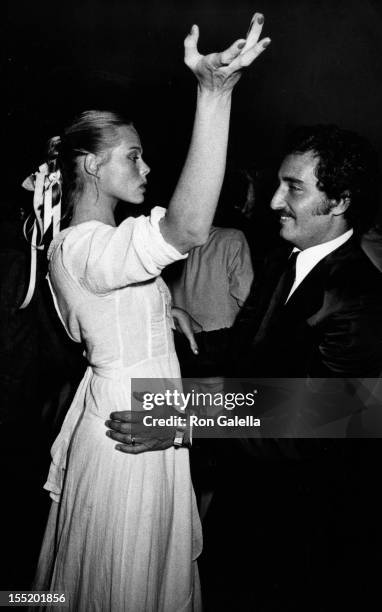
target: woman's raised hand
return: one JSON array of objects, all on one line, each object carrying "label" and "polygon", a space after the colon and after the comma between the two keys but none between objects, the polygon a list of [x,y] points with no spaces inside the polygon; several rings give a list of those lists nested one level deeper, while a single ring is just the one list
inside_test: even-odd
[{"label": "woman's raised hand", "polygon": [[195,24],[184,41],[185,49],[185,63],[194,73],[199,83],[200,88],[218,93],[231,92],[234,86],[241,76],[242,69],[250,65],[264,50],[270,44],[270,38],[259,39],[264,21],[263,15],[259,13],[254,13],[246,39],[240,39],[236,41],[226,50],[204,56],[199,53],[197,47],[199,36],[199,28]]}]

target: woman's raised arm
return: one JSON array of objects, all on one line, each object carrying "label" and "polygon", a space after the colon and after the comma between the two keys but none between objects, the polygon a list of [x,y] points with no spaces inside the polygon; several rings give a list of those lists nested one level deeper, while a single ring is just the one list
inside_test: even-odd
[{"label": "woman's raised arm", "polygon": [[232,90],[239,79],[243,69],[251,64],[271,42],[269,38],[259,40],[264,20],[263,14],[255,13],[246,39],[239,39],[223,52],[203,56],[198,52],[197,45],[199,34],[198,27],[194,25],[185,40],[185,62],[198,79],[197,102],[192,138],[186,161],[168,208],[167,214],[160,224],[162,234],[167,241],[183,253],[194,247],[204,243],[207,238],[218,200],[224,175],[228,137]]}]

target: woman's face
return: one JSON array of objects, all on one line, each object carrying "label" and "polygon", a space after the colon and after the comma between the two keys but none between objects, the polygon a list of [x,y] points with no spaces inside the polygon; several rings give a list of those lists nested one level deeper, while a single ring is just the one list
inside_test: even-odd
[{"label": "woman's face", "polygon": [[138,204],[144,202],[145,187],[147,183],[147,175],[151,170],[145,163],[142,158],[142,146],[138,135],[134,127],[128,125],[119,128],[121,139],[118,145],[112,149],[107,160],[99,168],[98,174],[99,178],[98,185],[99,189],[105,196],[115,198],[127,202]]}]

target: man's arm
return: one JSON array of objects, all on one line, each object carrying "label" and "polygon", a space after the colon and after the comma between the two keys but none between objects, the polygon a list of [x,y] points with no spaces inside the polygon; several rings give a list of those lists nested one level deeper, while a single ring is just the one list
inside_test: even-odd
[{"label": "man's arm", "polygon": [[341,304],[341,300],[335,292],[326,296],[326,308],[331,312],[318,326],[322,328],[318,336],[319,342],[309,368],[311,376],[326,376],[353,378],[366,377],[378,377],[382,371],[382,299],[381,295],[382,283],[382,274],[379,287],[375,286],[369,293],[360,294]]}]

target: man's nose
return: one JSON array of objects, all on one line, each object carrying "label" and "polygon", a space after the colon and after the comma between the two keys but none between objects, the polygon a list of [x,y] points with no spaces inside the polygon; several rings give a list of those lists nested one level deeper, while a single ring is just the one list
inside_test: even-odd
[{"label": "man's nose", "polygon": [[270,205],[272,210],[279,210],[285,208],[283,193],[281,185],[275,192],[271,201]]}]

